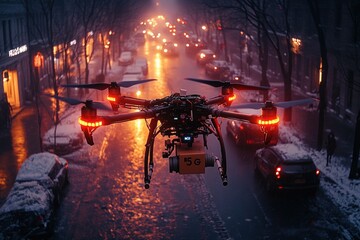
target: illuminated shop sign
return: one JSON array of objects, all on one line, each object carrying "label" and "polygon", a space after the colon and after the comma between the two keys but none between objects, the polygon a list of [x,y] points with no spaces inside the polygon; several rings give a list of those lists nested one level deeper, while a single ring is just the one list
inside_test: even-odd
[{"label": "illuminated shop sign", "polygon": [[20,54],[27,51],[27,45],[25,45],[9,50],[9,57],[12,57]]}]

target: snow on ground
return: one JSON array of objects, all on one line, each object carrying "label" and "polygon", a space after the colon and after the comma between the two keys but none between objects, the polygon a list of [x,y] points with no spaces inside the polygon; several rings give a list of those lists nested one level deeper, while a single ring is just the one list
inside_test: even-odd
[{"label": "snow on ground", "polygon": [[351,180],[348,178],[350,169],[344,165],[344,161],[352,161],[349,159],[345,159],[345,157],[334,155],[330,164],[326,167],[326,150],[317,151],[317,150],[309,147],[297,136],[297,132],[289,125],[282,125],[279,127],[280,141],[291,142],[306,150],[312,157],[316,165],[321,172],[321,179],[320,184],[326,195],[332,199],[333,201],[348,218],[351,223],[360,230],[360,180]]}]

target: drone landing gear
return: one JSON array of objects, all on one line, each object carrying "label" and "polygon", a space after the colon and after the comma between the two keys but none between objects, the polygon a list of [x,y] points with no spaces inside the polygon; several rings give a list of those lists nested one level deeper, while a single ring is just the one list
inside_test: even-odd
[{"label": "drone landing gear", "polygon": [[154,141],[156,134],[155,132],[158,120],[157,118],[153,118],[150,123],[149,129],[149,133],[147,141],[145,147],[146,145],[144,160],[144,172],[145,176],[144,177],[145,189],[149,189],[150,185],[151,178],[153,171],[153,165],[154,167],[153,160],[153,151]]},{"label": "drone landing gear", "polygon": [[220,163],[220,160],[216,157],[215,161],[218,167],[218,170],[224,187],[225,186],[228,184],[227,179],[226,157],[226,153],[223,139],[222,137],[220,125],[217,119],[218,118],[212,118],[211,120],[214,127],[215,127],[216,133],[216,137],[217,137],[220,144],[222,160]]}]

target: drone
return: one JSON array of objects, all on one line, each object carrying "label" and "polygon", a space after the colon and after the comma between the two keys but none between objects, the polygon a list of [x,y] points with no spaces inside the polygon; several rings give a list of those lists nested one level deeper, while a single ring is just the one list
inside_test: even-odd
[{"label": "drone", "polygon": [[[185,90],[181,89],[179,93],[175,93],[162,98],[148,100],[121,95],[120,87],[130,87],[136,84],[143,84],[157,79],[103,83],[61,85],[65,87],[88,88],[103,90],[108,89],[108,95],[107,99],[111,105],[111,109],[105,103],[89,100],[83,101],[57,96],[50,96],[74,105],[84,104],[78,121],[89,145],[94,145],[93,133],[98,127],[140,119],[146,119],[149,132],[145,146],[144,165],[144,188],[149,189],[154,167],[153,151],[155,138],[160,135],[166,138],[164,151],[161,156],[169,161],[169,171],[181,174],[204,174],[206,167],[217,167],[223,186],[228,185],[227,172],[227,163],[225,147],[218,118],[224,118],[250,122],[259,125],[264,135],[264,145],[268,142],[279,122],[277,114],[277,107],[285,108],[297,105],[311,103],[313,99],[307,99],[276,103],[269,101],[262,103],[246,103],[235,107],[254,108],[261,109],[261,115],[249,115],[229,110],[231,105],[235,98],[234,90],[252,90],[267,91],[270,87],[247,85],[231,81],[211,80],[191,78],[184,79],[222,89],[221,94],[208,99],[203,96],[196,94],[187,95]],[[221,159],[204,151],[208,148],[207,137],[212,134],[217,138],[221,151]],[[97,114],[98,109],[114,111],[113,115],[102,116]],[[118,113],[120,107],[130,109],[136,109],[139,111]]]}]

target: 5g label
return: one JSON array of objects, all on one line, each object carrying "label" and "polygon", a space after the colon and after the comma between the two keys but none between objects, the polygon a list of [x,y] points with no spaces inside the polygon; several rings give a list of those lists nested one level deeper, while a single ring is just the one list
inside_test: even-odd
[{"label": "5g label", "polygon": [[184,161],[187,166],[191,166],[192,164],[196,165],[200,165],[201,164],[201,160],[199,158],[195,158],[193,161],[191,157],[186,157],[185,156]]}]

